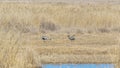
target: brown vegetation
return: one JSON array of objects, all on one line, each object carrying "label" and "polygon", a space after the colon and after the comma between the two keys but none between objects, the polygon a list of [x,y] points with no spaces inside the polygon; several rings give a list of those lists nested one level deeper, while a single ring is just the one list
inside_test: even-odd
[{"label": "brown vegetation", "polygon": [[[116,65],[116,68],[119,68],[120,60],[119,62],[120,52],[119,45],[120,41],[119,36],[119,27],[120,27],[119,23],[120,17],[119,18],[120,12],[119,13],[120,7],[120,5],[115,5],[85,4],[55,4],[51,4],[43,3],[45,4],[32,3],[28,4],[22,3],[0,3],[0,68],[35,68],[39,67],[43,64],[48,63],[112,63]],[[75,34],[76,39],[77,40],[73,41],[68,40],[67,35],[69,34]],[[44,41],[39,38],[43,35],[44,35],[48,36],[52,38],[51,40]]]}]

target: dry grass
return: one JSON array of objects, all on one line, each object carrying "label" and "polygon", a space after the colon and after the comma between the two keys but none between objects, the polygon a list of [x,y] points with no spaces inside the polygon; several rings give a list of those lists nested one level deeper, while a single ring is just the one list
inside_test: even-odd
[{"label": "dry grass", "polygon": [[[84,4],[78,5],[80,4],[46,4],[37,4],[13,3],[0,3],[0,55],[0,68],[36,68],[40,66],[45,63],[111,63],[116,64],[116,68],[119,68],[119,55],[120,57],[119,50],[120,52],[119,45],[119,33],[116,33],[120,31],[119,30],[120,24],[119,26],[120,16],[119,18],[120,12],[120,5],[110,5]],[[67,35],[66,32],[69,33],[73,33],[77,36],[75,41],[71,41],[67,39]],[[52,38],[52,40],[44,41],[40,40],[40,36],[44,35],[48,36]],[[44,19],[47,24],[44,24],[43,30],[43,34],[40,32],[41,30],[40,26],[43,21]]]},{"label": "dry grass", "polygon": [[[16,33],[15,33],[12,31],[7,33],[5,32],[6,33],[1,32],[0,34],[1,38],[0,43],[1,41],[0,49],[1,47],[0,56],[0,67],[3,68],[35,68],[39,67],[43,64],[50,63],[55,63],[53,64],[59,63],[57,64],[66,63],[98,63],[96,64],[103,63],[109,63],[118,64],[119,60],[119,50],[118,39],[117,41],[113,41],[114,43],[115,44],[111,44],[107,42],[109,40],[110,42],[111,35],[109,36],[107,36],[106,35],[102,38],[106,39],[106,43],[108,43],[108,45],[102,44],[101,40],[97,45],[96,43],[88,44],[87,43],[76,45],[80,40],[77,39],[76,41],[77,41],[76,43],[68,41],[67,38],[65,43],[64,39],[63,41],[59,41],[63,39],[60,38],[61,39],[54,38],[53,40],[45,42],[37,38],[39,36],[33,35],[29,35],[29,33],[26,37],[26,34]],[[97,40],[102,37],[97,38],[96,36],[96,40]],[[86,39],[91,40],[95,38],[93,38]],[[86,36],[81,37],[85,39]],[[89,43],[94,42],[92,41],[87,42]],[[104,37],[109,37],[108,39],[107,39]],[[56,36],[51,36],[54,37]],[[111,40],[113,39],[116,40],[113,38]],[[107,35],[109,35],[108,33]],[[111,36],[113,37],[115,36]],[[35,40],[35,44],[34,42]],[[62,42],[64,41],[64,43]],[[117,64],[116,66],[118,66]],[[88,45],[85,45],[86,44]]]},{"label": "dry grass", "polygon": [[[32,4],[16,3],[1,3],[0,6],[0,15],[1,25],[6,25],[8,23],[17,23],[24,24],[24,29],[26,25],[30,27],[29,30],[34,31],[39,31],[40,25],[43,21],[43,20],[48,22],[53,23],[56,25],[59,25],[61,27],[61,31],[63,31],[68,28],[69,31],[76,29],[80,29],[84,31],[85,32],[84,30],[91,30],[95,32],[99,32],[99,29],[108,30],[115,32],[115,31],[111,29],[116,29],[120,27],[119,24],[120,17],[118,16],[120,15],[119,10],[120,10],[119,5],[106,5],[86,4],[80,4],[82,5],[76,4],[77,5],[73,4],[40,4],[36,3]],[[2,26],[1,29],[3,28],[3,30],[8,29]],[[74,29],[72,28],[75,27]]]}]

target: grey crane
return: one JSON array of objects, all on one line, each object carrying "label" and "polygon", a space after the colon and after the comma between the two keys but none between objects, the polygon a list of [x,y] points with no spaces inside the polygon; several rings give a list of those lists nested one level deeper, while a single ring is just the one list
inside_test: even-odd
[{"label": "grey crane", "polygon": [[52,39],[46,36],[42,36],[41,39],[44,40],[50,40]]},{"label": "grey crane", "polygon": [[75,40],[75,35],[68,35],[68,39],[72,41],[73,40]]}]

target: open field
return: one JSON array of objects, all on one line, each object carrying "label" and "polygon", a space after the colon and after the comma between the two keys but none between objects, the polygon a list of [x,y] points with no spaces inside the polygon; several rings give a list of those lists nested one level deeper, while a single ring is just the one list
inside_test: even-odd
[{"label": "open field", "polygon": [[[44,32],[47,30],[47,32],[51,32],[52,31],[62,33],[70,32],[71,33],[103,33],[116,32],[120,32],[120,27],[119,23],[120,17],[119,18],[120,12],[120,5],[103,5],[85,4],[81,5],[61,4],[29,4],[13,3],[15,4],[9,3],[1,3],[0,6],[0,21],[1,19],[0,27],[2,31],[7,31],[11,30],[25,32],[33,32],[31,33],[39,32],[41,29],[43,33]],[[41,27],[42,26],[44,27]]]},{"label": "open field", "polygon": [[[60,63],[60,64],[65,63],[112,63],[116,65],[116,68],[120,68],[120,47],[119,49],[120,41],[120,5],[118,4],[78,4],[50,3],[18,3],[0,3],[0,68],[40,68],[42,64],[51,63],[55,63],[53,64]],[[76,35],[75,36],[76,39],[74,41],[70,41],[67,37],[68,34],[72,35]],[[51,38],[51,40],[44,41],[40,39],[42,36],[46,36]]]},{"label": "open field", "polygon": [[[24,34],[22,34],[11,32],[5,33],[7,34],[1,33],[0,37],[1,36],[2,37],[0,41],[1,43],[0,49],[1,47],[0,54],[0,63],[1,68],[9,68],[7,67],[14,68],[35,68],[39,67],[43,64],[50,63],[55,63],[53,64],[60,63],[58,64],[67,63],[101,63],[110,63],[117,64],[118,67],[119,59],[119,47],[118,43],[111,44],[107,43],[110,45],[98,44],[94,43],[89,45],[90,44],[85,45],[85,43],[82,45],[75,45],[73,44],[78,44],[73,42],[69,43],[66,43],[60,40],[58,44],[57,41],[53,40],[51,44],[50,42],[50,41],[45,41],[47,42],[42,41],[39,39],[34,39],[37,37],[28,35],[30,37],[24,37]],[[33,39],[35,41],[40,41],[33,43],[31,40]],[[89,40],[92,39],[91,37]],[[98,42],[101,43],[103,42]],[[108,40],[110,40],[109,38]],[[69,42],[68,40],[67,42]],[[25,39],[27,40],[24,40]]]}]

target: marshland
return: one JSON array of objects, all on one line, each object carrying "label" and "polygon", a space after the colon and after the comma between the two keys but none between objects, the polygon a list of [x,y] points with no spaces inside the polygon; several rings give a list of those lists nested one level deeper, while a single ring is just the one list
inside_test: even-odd
[{"label": "marshland", "polygon": [[[44,64],[51,64],[49,63],[55,64],[74,63],[78,64],[83,63],[93,63],[97,64],[104,63],[110,63],[115,64],[115,68],[119,68],[120,66],[120,47],[119,49],[120,41],[120,8],[119,1],[114,2],[114,4],[110,4],[113,2],[111,1],[106,0],[106,2],[102,1],[100,3],[96,1],[92,3],[86,0],[86,2],[74,3],[65,3],[68,1],[58,2],[38,2],[40,3],[32,2],[13,2],[0,2],[0,68],[38,68],[42,66]],[[70,39],[74,38],[74,40]]]}]

